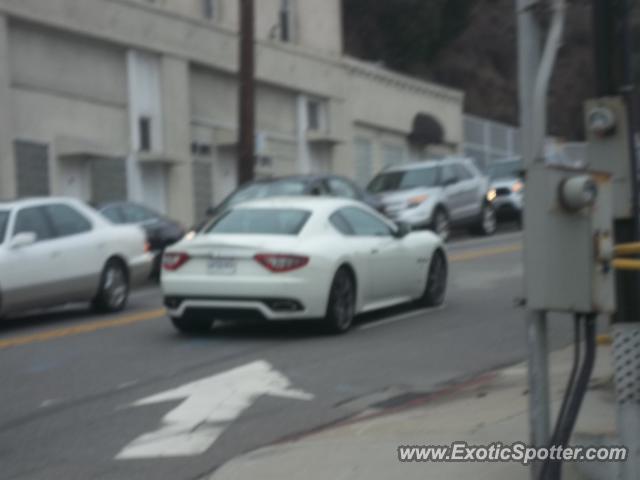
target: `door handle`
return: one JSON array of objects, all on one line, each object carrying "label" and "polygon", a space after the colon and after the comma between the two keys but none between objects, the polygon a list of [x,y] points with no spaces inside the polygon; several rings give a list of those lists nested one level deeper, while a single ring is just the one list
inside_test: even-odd
[{"label": "door handle", "polygon": [[379,253],[379,249],[375,248],[371,250],[371,254],[375,254]]},{"label": "door handle", "polygon": [[61,252],[57,251],[53,251],[55,252],[51,252],[50,257],[52,258],[56,258],[60,256]]}]

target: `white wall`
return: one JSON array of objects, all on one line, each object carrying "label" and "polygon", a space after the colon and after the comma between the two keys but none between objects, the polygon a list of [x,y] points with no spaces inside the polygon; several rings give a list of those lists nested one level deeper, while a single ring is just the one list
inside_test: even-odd
[{"label": "white wall", "polygon": [[105,147],[115,154],[126,152],[129,139],[128,132],[128,121],[126,111],[121,108],[94,103],[79,99],[67,98],[49,93],[13,88],[11,92],[11,106],[13,113],[13,123],[16,136],[23,139],[46,142],[52,142],[56,136],[64,136],[85,139]]},{"label": "white wall", "polygon": [[24,88],[53,92],[110,104],[125,106],[127,101],[127,92],[125,54],[124,50],[106,42],[101,42],[22,22],[11,22],[9,32],[10,53],[9,62],[12,84]]}]

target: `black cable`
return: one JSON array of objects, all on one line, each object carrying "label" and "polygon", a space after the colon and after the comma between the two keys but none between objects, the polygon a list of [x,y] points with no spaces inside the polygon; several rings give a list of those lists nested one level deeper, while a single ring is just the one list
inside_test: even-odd
[{"label": "black cable", "polygon": [[[558,435],[556,439],[556,445],[565,448],[568,444],[576,422],[584,398],[586,394],[593,369],[596,355],[596,323],[594,314],[588,314],[585,320],[585,335],[586,349],[584,359],[569,401],[566,408],[566,415],[562,423],[558,427]],[[562,462],[557,461],[550,464],[549,470],[547,478],[550,480],[561,480]]]},{"label": "black cable", "polygon": [[[575,385],[580,362],[581,344],[581,324],[582,314],[576,313],[574,316],[574,351],[573,362],[563,399],[557,418],[555,427],[550,441],[549,448],[557,445],[560,432],[560,426],[566,422],[567,409],[572,393],[575,389]],[[551,464],[555,461],[550,459],[545,460],[540,473],[540,479],[545,480]]]}]

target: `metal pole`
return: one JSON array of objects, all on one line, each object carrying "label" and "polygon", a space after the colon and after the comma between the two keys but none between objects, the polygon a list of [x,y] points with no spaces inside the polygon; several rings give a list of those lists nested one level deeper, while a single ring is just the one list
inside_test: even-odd
[{"label": "metal pole", "polygon": [[537,4],[538,0],[516,0],[516,7],[518,30],[518,61],[519,95],[520,127],[522,135],[523,160],[527,168],[532,164],[535,157],[533,139],[530,133],[532,129],[532,107],[535,79],[540,61],[541,45],[541,39],[540,26],[533,13],[533,9]]},{"label": "metal pole", "polygon": [[255,18],[255,11],[254,0],[240,0],[240,33],[239,72],[239,124],[238,157],[237,169],[238,173],[238,181],[240,185],[252,180],[254,176],[255,146],[255,42],[254,38]]},{"label": "metal pole", "polygon": [[529,396],[530,426],[530,443],[537,446],[547,446],[550,438],[550,422],[548,364],[548,338],[546,313],[529,310],[526,315],[527,340],[529,348],[528,359],[528,378],[530,387]]},{"label": "metal pole", "polygon": [[[534,126],[533,106],[535,81],[540,63],[541,45],[541,36],[540,27],[532,9],[539,3],[535,0],[516,0],[516,9],[518,29],[518,59],[520,126],[522,137],[523,157],[525,169],[530,169],[541,150],[532,133]],[[526,314],[526,323],[528,356],[530,443],[539,446],[547,446],[550,436],[550,417],[548,365],[547,324],[546,313],[528,310]],[[531,471],[531,479],[537,479],[541,465],[534,465]],[[525,202],[525,252],[527,246],[526,225],[527,209],[531,207],[531,202]]]}]

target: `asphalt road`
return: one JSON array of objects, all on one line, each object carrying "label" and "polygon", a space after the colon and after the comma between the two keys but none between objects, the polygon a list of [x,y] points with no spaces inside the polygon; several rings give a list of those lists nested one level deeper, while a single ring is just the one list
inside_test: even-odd
[{"label": "asphalt road", "polygon": [[[198,479],[237,455],[293,435],[297,435],[375,408],[386,408],[503,365],[523,360],[526,351],[522,314],[513,301],[521,293],[521,234],[510,232],[487,239],[467,239],[450,244],[451,273],[448,299],[444,308],[427,311],[399,308],[364,317],[350,334],[334,338],[306,325],[222,326],[203,338],[186,338],[176,333],[162,314],[160,294],[155,287],[136,292],[126,313],[111,318],[89,315],[84,305],[14,320],[0,326],[0,380],[2,396],[0,415],[0,479]],[[200,446],[179,444],[170,428],[181,428],[180,421],[195,429],[206,426]],[[570,322],[555,322],[552,331],[552,347],[558,348],[570,342]],[[139,437],[151,433],[145,458],[124,458]],[[132,405],[142,399],[203,379],[210,379],[144,405]],[[259,383],[271,379],[267,389],[279,382],[284,394],[261,394]],[[178,444],[190,451],[188,456],[165,456]],[[223,393],[226,398],[214,400],[209,396]],[[191,403],[180,409],[187,397]]]}]

